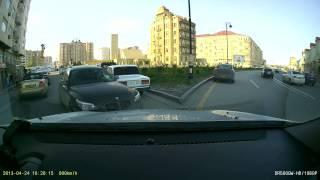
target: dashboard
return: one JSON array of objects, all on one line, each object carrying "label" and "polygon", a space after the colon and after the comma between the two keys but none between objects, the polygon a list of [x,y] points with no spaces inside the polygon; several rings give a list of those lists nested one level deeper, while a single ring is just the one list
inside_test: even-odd
[{"label": "dashboard", "polygon": [[[315,139],[312,129],[308,133],[304,133],[297,127],[288,128],[281,128],[229,130],[209,132],[137,132],[133,133],[127,132],[57,132],[31,132],[20,130],[10,136],[5,134],[4,141],[10,147],[19,168],[14,171],[3,171],[0,177],[19,177],[19,179],[40,179],[44,177],[50,179],[74,178],[79,179],[206,179],[233,179],[241,177],[243,179],[319,179],[319,154],[318,150],[319,144],[314,140],[304,141],[311,134]],[[312,124],[302,128],[311,128],[320,126],[318,122]],[[4,161],[0,161],[0,166],[5,167]]]}]

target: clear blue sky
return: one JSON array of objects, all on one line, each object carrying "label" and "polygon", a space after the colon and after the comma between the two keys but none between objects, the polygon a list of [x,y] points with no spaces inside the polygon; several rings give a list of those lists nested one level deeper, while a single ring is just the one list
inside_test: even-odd
[{"label": "clear blue sky", "polygon": [[[106,46],[110,48],[110,33],[119,33],[119,47],[123,48],[137,45],[146,52],[149,45],[150,27],[158,8],[162,5],[166,6],[171,12],[183,16],[188,16],[187,0],[111,0],[113,1],[101,0],[32,0],[29,15],[26,39],[26,49],[36,50],[40,48],[40,43],[45,43],[47,47],[46,55],[52,55],[55,61],[58,56],[58,46],[60,42],[69,42],[74,39],[79,39],[84,42],[89,41],[94,43],[95,49]],[[310,42],[314,42],[316,36],[320,36],[320,0],[314,0],[206,0],[191,0],[192,15],[192,19],[196,24],[196,28],[197,34],[213,33],[224,29],[226,21],[231,22],[233,26],[232,31],[251,36],[263,51],[263,55],[269,64],[287,64],[290,56],[301,57],[301,52],[304,48],[308,48]]]}]

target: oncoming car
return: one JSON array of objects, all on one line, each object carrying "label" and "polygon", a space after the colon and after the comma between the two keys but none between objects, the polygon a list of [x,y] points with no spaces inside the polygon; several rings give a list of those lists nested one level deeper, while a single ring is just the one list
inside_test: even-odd
[{"label": "oncoming car", "polygon": [[77,66],[67,69],[60,81],[59,86],[59,95],[61,103],[70,111],[99,111],[118,110],[122,110],[130,108],[135,102],[139,101],[140,95],[138,91],[134,89],[128,87],[120,83],[115,81],[112,75],[106,73],[103,68],[95,66],[88,66]]}]

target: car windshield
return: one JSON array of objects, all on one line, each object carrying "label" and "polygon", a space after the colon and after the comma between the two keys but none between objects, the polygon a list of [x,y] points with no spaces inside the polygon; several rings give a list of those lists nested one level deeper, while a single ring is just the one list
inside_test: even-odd
[{"label": "car windshield", "polygon": [[137,67],[133,67],[127,66],[129,67],[115,67],[114,70],[114,75],[126,75],[135,74],[139,74],[139,71]]},{"label": "car windshield", "polygon": [[[155,118],[153,111],[169,110],[177,115],[197,115],[194,121],[205,120],[199,113],[205,113],[215,118],[213,111],[218,110],[241,112],[299,122],[309,121],[320,117],[320,25],[319,0],[301,1],[279,1],[219,0],[114,0],[0,0],[0,125],[11,123],[15,118],[30,119],[49,116],[69,117],[65,112],[77,116],[88,114],[88,124],[92,111],[106,113],[105,120],[114,112],[127,115],[123,121],[128,121],[132,117],[148,114],[140,120],[146,121]],[[162,116],[155,116],[160,119],[176,119],[164,112]],[[311,73],[311,78],[300,74]],[[30,80],[44,77],[43,81]]]},{"label": "car windshield", "polygon": [[226,65],[220,65],[216,68],[221,69],[233,69],[232,65],[224,64]]},{"label": "car windshield", "polygon": [[294,71],[291,73],[296,74],[302,74],[300,72]]},{"label": "car windshield", "polygon": [[43,78],[43,74],[42,73],[38,73],[36,74],[27,74],[24,78],[24,80],[41,79]]},{"label": "car windshield", "polygon": [[81,69],[71,70],[70,75],[70,86],[73,86],[87,84],[101,82],[109,82],[113,81],[113,79],[111,75],[106,73],[101,69],[95,68],[89,68],[87,69]]}]

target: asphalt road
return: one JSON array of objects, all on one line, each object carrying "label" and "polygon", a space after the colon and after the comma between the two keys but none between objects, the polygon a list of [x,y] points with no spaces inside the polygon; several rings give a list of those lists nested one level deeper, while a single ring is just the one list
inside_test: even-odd
[{"label": "asphalt road", "polygon": [[[262,79],[260,76],[260,71],[244,71],[236,73],[236,80],[235,84],[218,82],[209,82],[205,84],[188,97],[185,103],[181,105],[147,92],[142,97],[140,102],[133,107],[133,109],[174,109],[179,108],[183,109],[206,110],[217,109],[242,111],[299,121],[309,120],[320,116],[320,85],[317,83],[315,87],[303,86],[295,86],[282,83],[280,74],[276,74],[275,79]],[[12,117],[19,117],[28,119],[68,112],[60,103],[58,97],[58,75],[50,75],[51,84],[49,87],[48,97],[44,98],[40,97],[35,97],[19,100],[18,99],[15,91],[10,92],[12,97],[0,96],[1,103],[0,110],[1,115],[0,120],[0,124],[5,124],[11,122]],[[3,104],[7,104],[6,108]]]},{"label": "asphalt road", "polygon": [[199,110],[209,110],[213,109],[242,111],[245,112],[253,113],[287,119],[301,122],[320,117],[320,83],[316,84],[314,87],[304,86],[290,85],[282,82],[282,74],[275,74],[275,79],[265,79],[260,77],[260,71],[244,71],[242,72],[236,72],[235,84],[219,82],[208,82],[197,90],[197,92],[192,94],[187,100],[183,106],[186,108],[191,108]]}]

